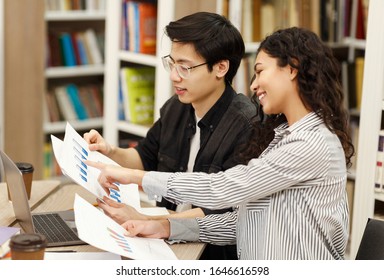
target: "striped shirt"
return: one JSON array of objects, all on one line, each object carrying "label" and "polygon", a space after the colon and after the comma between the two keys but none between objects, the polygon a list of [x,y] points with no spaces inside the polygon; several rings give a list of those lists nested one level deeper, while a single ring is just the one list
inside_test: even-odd
[{"label": "striped shirt", "polygon": [[214,243],[232,243],[236,238],[239,259],[266,259],[270,260],[309,259],[343,259],[348,238],[348,208],[345,184],[347,176],[344,152],[337,136],[330,132],[319,117],[314,112],[309,114],[291,126],[284,124],[275,129],[275,138],[259,158],[253,159],[246,165],[239,165],[225,171],[213,174],[197,173],[165,173],[148,172],[143,179],[143,186],[148,195],[156,199],[162,196],[177,203],[185,202],[209,208],[238,207],[236,212],[219,215],[209,215],[202,219],[195,220],[199,226],[199,240]]}]

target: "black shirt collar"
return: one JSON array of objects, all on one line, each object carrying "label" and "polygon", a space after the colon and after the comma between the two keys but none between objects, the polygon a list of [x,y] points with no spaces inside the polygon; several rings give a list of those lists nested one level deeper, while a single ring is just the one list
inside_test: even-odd
[{"label": "black shirt collar", "polygon": [[213,130],[220,121],[222,117],[231,103],[233,98],[235,97],[237,93],[234,90],[231,86],[227,83],[224,91],[220,98],[217,101],[212,107],[204,116],[198,124],[200,128],[207,127]]}]

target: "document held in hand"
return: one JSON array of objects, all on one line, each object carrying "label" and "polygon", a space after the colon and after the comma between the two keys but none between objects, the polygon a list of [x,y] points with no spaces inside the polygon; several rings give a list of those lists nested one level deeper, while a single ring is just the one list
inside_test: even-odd
[{"label": "document held in hand", "polygon": [[84,241],[91,245],[100,249],[132,259],[141,260],[176,260],[177,258],[169,246],[161,239],[156,239],[125,236],[125,229],[109,217],[105,215],[95,207],[76,194],[74,206],[75,216],[75,221],[79,237]]},{"label": "document held in hand", "polygon": [[[64,175],[67,176],[102,200],[103,195],[109,196],[108,195],[97,180],[100,171],[98,169],[88,166],[83,161],[88,159],[88,160],[110,164],[118,165],[117,163],[104,155],[96,151],[90,151],[88,148],[88,144],[73,128],[69,123],[67,123],[65,133],[64,142],[51,134],[52,145],[55,157]],[[129,205],[137,209],[141,209],[140,204],[140,199],[138,187],[136,184],[130,184],[128,185],[119,185],[119,190],[111,192],[109,197],[115,200]]]}]

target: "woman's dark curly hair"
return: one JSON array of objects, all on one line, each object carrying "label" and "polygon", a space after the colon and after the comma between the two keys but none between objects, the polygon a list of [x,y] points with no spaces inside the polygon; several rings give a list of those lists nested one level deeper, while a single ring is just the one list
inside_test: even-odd
[{"label": "woman's dark curly hair", "polygon": [[[283,67],[288,65],[298,71],[297,78],[300,97],[307,109],[312,111],[322,118],[328,129],[337,135],[344,149],[347,167],[351,167],[351,158],[354,153],[354,148],[348,130],[349,115],[343,104],[343,93],[340,81],[340,64],[333,55],[332,50],[322,42],[316,34],[311,31],[301,28],[293,27],[279,30],[268,36],[262,41],[257,51],[257,55],[261,50],[272,57],[277,59],[278,66]],[[267,146],[274,136],[274,128],[286,121],[286,117],[282,114],[277,115],[269,115],[262,124],[255,122],[252,137],[248,147],[242,154],[246,161],[258,156]],[[253,95],[252,100],[258,104],[257,97]],[[262,110],[259,110],[259,114],[263,114]]]}]

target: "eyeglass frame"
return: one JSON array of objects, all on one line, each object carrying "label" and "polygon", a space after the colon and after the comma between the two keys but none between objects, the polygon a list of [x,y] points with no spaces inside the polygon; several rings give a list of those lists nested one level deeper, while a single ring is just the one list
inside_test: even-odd
[{"label": "eyeglass frame", "polygon": [[[193,66],[187,66],[183,64],[179,64],[175,62],[171,55],[167,55],[160,58],[162,59],[162,63],[165,70],[170,73],[173,69],[170,68],[168,62],[167,58],[171,58],[170,59],[173,63],[173,68],[175,68],[179,76],[184,79],[188,79],[190,75],[192,69],[208,64],[210,62],[206,62]],[[184,67],[188,72],[188,76],[186,77],[183,75],[181,75],[179,70],[178,67]]]}]

